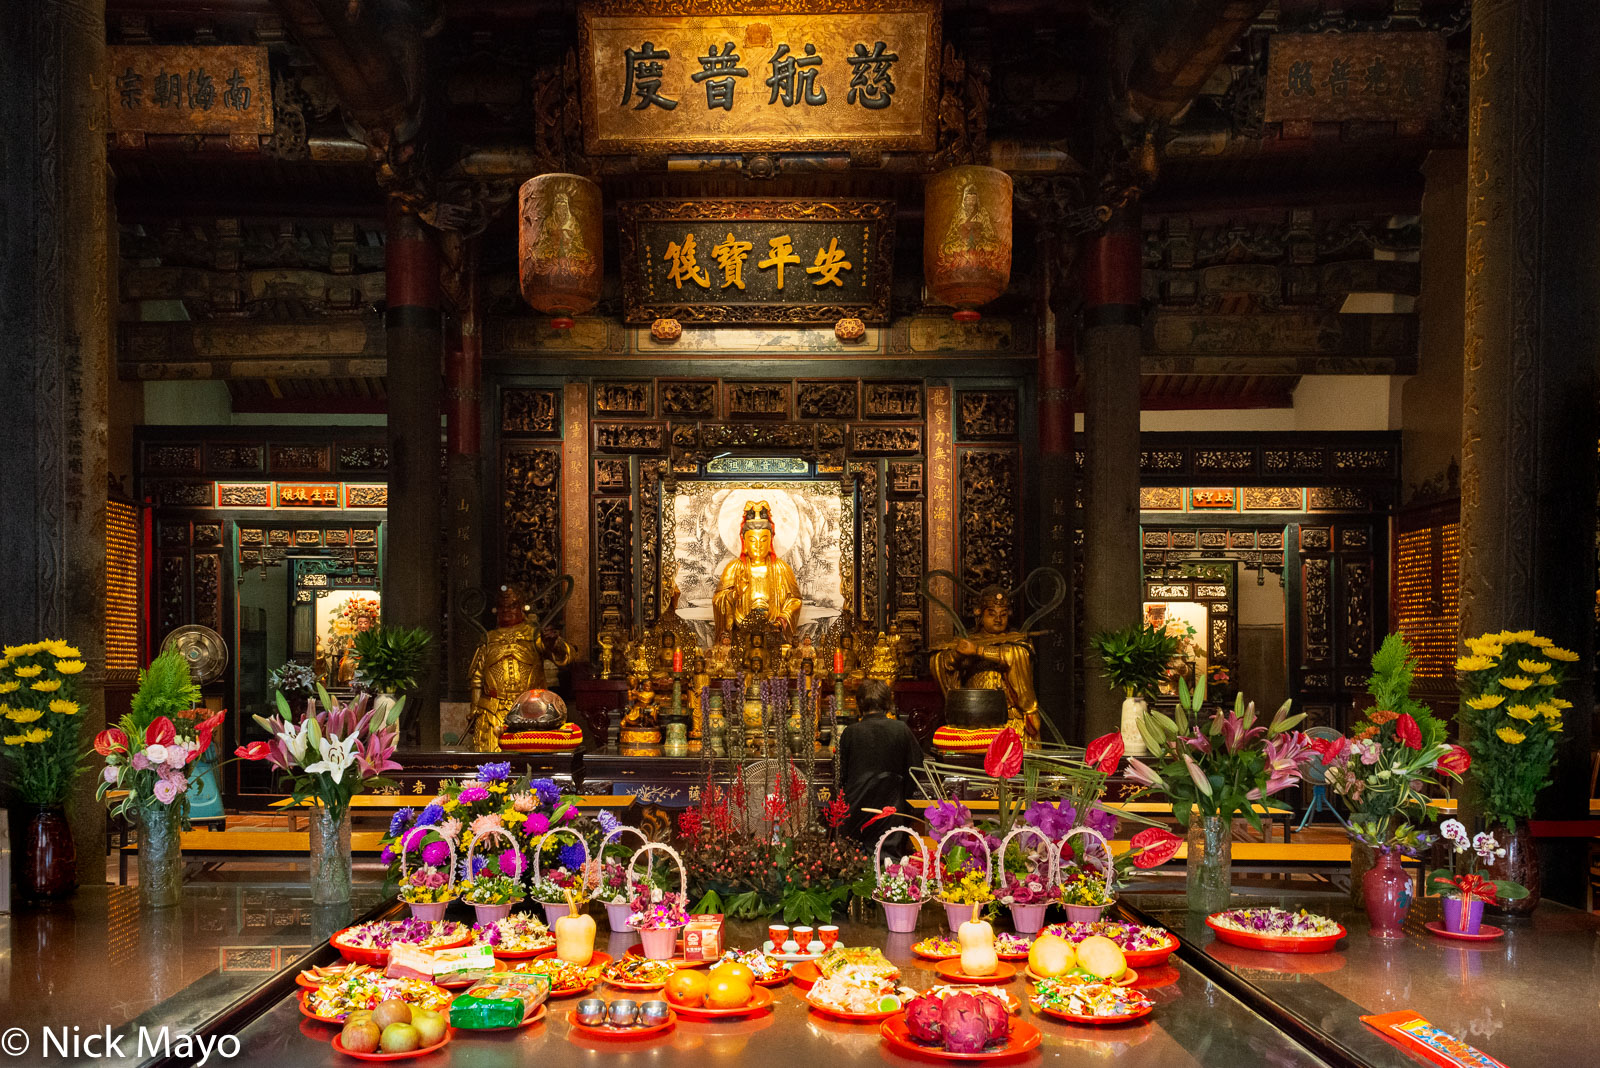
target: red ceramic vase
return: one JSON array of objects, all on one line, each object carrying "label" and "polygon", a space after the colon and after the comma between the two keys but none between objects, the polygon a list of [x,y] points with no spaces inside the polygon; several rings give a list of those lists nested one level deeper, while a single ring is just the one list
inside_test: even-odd
[{"label": "red ceramic vase", "polygon": [[1395,848],[1380,848],[1375,851],[1375,865],[1362,876],[1364,902],[1370,925],[1369,932],[1374,938],[1403,938],[1402,927],[1412,899],[1412,879],[1400,864],[1400,851]]},{"label": "red ceramic vase", "polygon": [[76,857],[71,831],[62,805],[35,806],[28,820],[21,845],[22,860],[19,883],[20,895],[29,899],[45,899],[70,895],[76,888]]}]

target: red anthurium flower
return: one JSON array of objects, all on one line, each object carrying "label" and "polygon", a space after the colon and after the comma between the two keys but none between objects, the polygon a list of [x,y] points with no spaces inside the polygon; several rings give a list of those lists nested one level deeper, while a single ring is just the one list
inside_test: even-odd
[{"label": "red anthurium flower", "polygon": [[1085,763],[1109,775],[1115,771],[1124,753],[1124,743],[1120,732],[1114,732],[1102,736],[1090,742],[1085,751]]},{"label": "red anthurium flower", "polygon": [[863,823],[863,828],[885,818],[896,814],[896,807],[891,805],[885,807],[876,814]]},{"label": "red anthurium flower", "polygon": [[161,716],[152,721],[145,732],[145,742],[146,746],[158,744],[165,745],[172,743],[176,738],[176,729],[169,717]]},{"label": "red anthurium flower", "polygon": [[213,732],[212,727],[208,721],[198,725],[195,746],[189,754],[187,763],[192,763],[210,748]]},{"label": "red anthurium flower", "polygon": [[1472,763],[1470,755],[1462,746],[1452,744],[1439,759],[1438,766],[1442,770],[1459,775],[1465,774],[1470,768]]},{"label": "red anthurium flower", "polygon": [[1395,736],[1400,743],[1406,747],[1415,750],[1421,750],[1421,738],[1420,729],[1414,718],[1408,714],[1400,714],[1395,721]]},{"label": "red anthurium flower", "polygon": [[102,757],[117,753],[123,753],[127,751],[128,738],[122,730],[113,727],[101,731],[96,735],[93,745],[95,752]]},{"label": "red anthurium flower", "polygon": [[987,750],[984,760],[984,770],[987,775],[997,778],[1008,779],[1016,775],[1022,768],[1024,749],[1022,740],[1016,729],[1008,727],[998,733]]},{"label": "red anthurium flower", "polygon": [[259,760],[268,758],[270,751],[270,744],[266,741],[259,740],[235,748],[235,756],[248,760]]},{"label": "red anthurium flower", "polygon": [[1136,851],[1132,859],[1134,866],[1141,869],[1153,868],[1163,864],[1174,856],[1183,841],[1181,837],[1163,828],[1149,828],[1134,835],[1130,840],[1130,846]]}]

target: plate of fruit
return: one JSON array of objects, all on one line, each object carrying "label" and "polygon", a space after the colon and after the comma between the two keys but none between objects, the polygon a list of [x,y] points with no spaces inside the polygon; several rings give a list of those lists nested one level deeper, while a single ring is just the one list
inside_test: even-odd
[{"label": "plate of fruit", "polygon": [[1169,932],[1158,927],[1101,920],[1097,921],[1054,924],[1046,928],[1044,933],[1066,939],[1075,945],[1092,936],[1101,936],[1116,942],[1123,951],[1127,964],[1135,968],[1153,967],[1166,961],[1179,946],[1179,940]]},{"label": "plate of fruit", "polygon": [[1029,953],[1026,976],[1036,982],[1047,979],[1084,983],[1109,983],[1120,986],[1131,986],[1137,978],[1137,972],[1128,967],[1125,954],[1117,943],[1103,936],[1092,935],[1075,944],[1057,935],[1043,934],[1034,941]]},{"label": "plate of fruit", "polygon": [[412,1007],[442,1012],[448,1008],[453,994],[433,984],[416,978],[389,978],[376,971],[329,980],[316,988],[301,991],[300,1008],[303,1014],[324,1023],[343,1024],[352,1013],[374,1010],[384,1002],[397,1001]]},{"label": "plate of fruit", "polygon": [[600,977],[609,984],[620,989],[639,991],[661,990],[678,970],[670,961],[664,961],[626,956],[607,964],[601,969]]},{"label": "plate of fruit", "polygon": [[790,977],[790,967],[780,960],[760,950],[739,951],[730,949],[720,958],[720,963],[740,963],[749,968],[754,976],[756,985],[767,986],[777,986],[787,981]]},{"label": "plate of fruit", "polygon": [[352,1012],[332,1044],[337,1051],[360,1059],[379,1061],[407,1059],[432,1052],[450,1041],[452,1032],[444,1012],[411,1005],[396,998],[381,1002],[374,1009]]},{"label": "plate of fruit", "polygon": [[881,1022],[880,1033],[889,1045],[900,1050],[948,1059],[989,1060],[1015,1057],[1037,1048],[1042,1040],[1038,1029],[1025,1021],[1013,1019],[1010,1004],[999,992],[987,990],[957,990],[919,995],[908,1002],[905,1011]]},{"label": "plate of fruit", "polygon": [[745,964],[735,961],[718,962],[708,972],[695,969],[679,969],[667,980],[664,997],[677,1015],[690,1020],[705,1020],[749,1015],[769,1010],[773,1003],[773,996],[770,990],[757,985],[753,971]]},{"label": "plate of fruit", "polygon": [[608,954],[596,952],[588,965],[579,965],[550,956],[518,961],[511,965],[511,972],[547,976],[551,983],[550,997],[555,998],[572,996],[586,992],[598,982],[603,968],[611,959]]},{"label": "plate of fruit", "polygon": [[1044,979],[1037,984],[1030,998],[1031,1003],[1038,1012],[1071,1022],[1098,1025],[1128,1022],[1141,1018],[1153,1011],[1153,1003],[1142,991],[1105,983],[1081,983],[1056,979]]}]

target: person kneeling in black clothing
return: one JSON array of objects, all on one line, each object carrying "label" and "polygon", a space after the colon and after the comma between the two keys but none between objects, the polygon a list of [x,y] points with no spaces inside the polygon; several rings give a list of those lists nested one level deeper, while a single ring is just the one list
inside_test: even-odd
[{"label": "person kneeling in black clothing", "polygon": [[[910,771],[923,763],[924,755],[917,739],[906,724],[889,716],[892,698],[889,686],[878,679],[862,682],[856,699],[861,719],[844,730],[839,741],[841,788],[851,812],[842,827],[845,833],[869,845],[893,826],[914,830],[916,821],[910,815],[909,798],[914,785]],[[897,814],[874,820],[879,812],[892,807]]]}]

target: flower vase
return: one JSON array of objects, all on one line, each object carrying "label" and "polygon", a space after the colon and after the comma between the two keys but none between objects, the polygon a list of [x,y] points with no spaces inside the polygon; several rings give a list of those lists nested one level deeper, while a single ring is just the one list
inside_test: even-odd
[{"label": "flower vase", "polygon": [[1483,873],[1486,878],[1517,883],[1527,889],[1528,895],[1524,898],[1513,900],[1496,900],[1489,909],[1498,914],[1517,916],[1529,916],[1542,898],[1540,866],[1537,848],[1525,822],[1512,827],[1508,835],[1502,827],[1497,834],[1506,851],[1505,857],[1498,857],[1484,868]]},{"label": "flower vase", "polygon": [[1363,877],[1363,893],[1365,909],[1369,919],[1369,934],[1374,937],[1392,939],[1404,938],[1402,929],[1412,898],[1412,879],[1400,864],[1400,850],[1392,847],[1379,847],[1375,853],[1375,864]]},{"label": "flower vase", "polygon": [[892,933],[908,933],[916,931],[921,905],[921,901],[905,903],[878,901],[884,911],[888,931]]},{"label": "flower vase", "polygon": [[20,855],[19,891],[22,898],[35,900],[68,896],[76,889],[76,854],[70,827],[61,804],[31,806],[22,840],[15,852]]},{"label": "flower vase", "polygon": [[[942,902],[946,911],[948,927],[953,932],[958,931],[961,924],[973,918],[973,905],[968,903],[960,903]],[[981,906],[978,912],[982,912]]]},{"label": "flower vase", "polygon": [[632,913],[632,906],[627,902],[614,902],[605,904],[610,932],[617,933],[633,930],[628,920]]},{"label": "flower vase", "polygon": [[541,902],[549,926],[553,929],[556,920],[567,915],[571,912],[571,907],[566,901],[560,902]]},{"label": "flower vase", "polygon": [[1186,893],[1188,909],[1192,912],[1210,914],[1226,909],[1231,901],[1231,818],[1215,814],[1202,813],[1197,808],[1192,811],[1186,841]]},{"label": "flower vase", "polygon": [[440,901],[436,902],[409,902],[410,913],[413,918],[425,922],[438,922],[443,920],[449,903],[448,901]]},{"label": "flower vase", "polygon": [[149,805],[141,805],[136,808],[138,828],[138,881],[140,902],[151,908],[170,908],[179,905],[183,871],[179,820],[177,814],[171,806],[156,802]]},{"label": "flower vase", "polygon": [[1141,757],[1148,755],[1148,750],[1138,726],[1140,719],[1148,710],[1148,702],[1143,698],[1128,695],[1123,701],[1121,707],[1120,732],[1124,747],[1124,756]]},{"label": "flower vase", "polygon": [[494,904],[473,904],[476,922],[480,924],[497,923],[507,918],[516,902],[505,902]]},{"label": "flower vase", "polygon": [[1475,935],[1480,932],[1485,903],[1481,898],[1463,899],[1459,897],[1444,897],[1442,901],[1442,917],[1444,929],[1453,933]]},{"label": "flower vase", "polygon": [[1023,905],[1011,904],[1010,909],[1014,933],[1023,935],[1036,934],[1042,929],[1049,903]]},{"label": "flower vase", "polygon": [[1064,906],[1069,922],[1075,923],[1086,922],[1096,922],[1100,920],[1109,905],[1102,905],[1094,906],[1088,905],[1066,904]]},{"label": "flower vase", "polygon": [[649,929],[638,929],[643,957],[653,960],[670,960],[676,956],[676,946],[679,928],[674,926]]},{"label": "flower vase", "polygon": [[319,803],[312,805],[309,824],[310,886],[313,904],[336,904],[350,901],[352,876],[351,819],[347,810],[337,822],[331,817],[330,809]]}]

